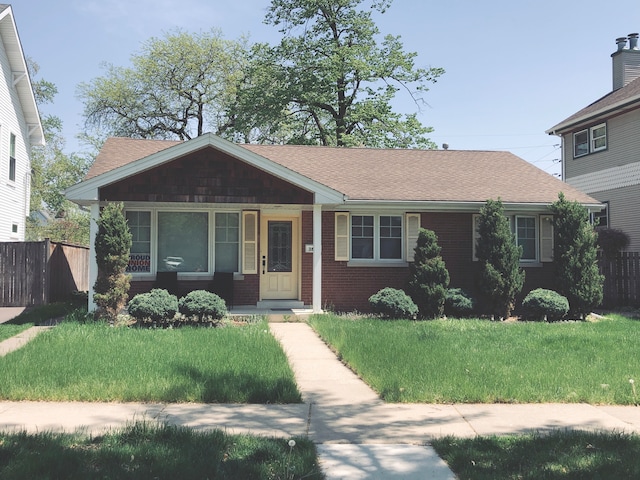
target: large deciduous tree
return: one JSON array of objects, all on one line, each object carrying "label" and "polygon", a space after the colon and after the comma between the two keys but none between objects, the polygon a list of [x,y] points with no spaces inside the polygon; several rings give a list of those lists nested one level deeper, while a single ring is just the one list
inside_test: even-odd
[{"label": "large deciduous tree", "polygon": [[[428,83],[434,82],[444,71],[439,68],[415,68],[416,53],[405,53],[400,37],[388,35],[381,37],[372,15],[374,11],[382,13],[390,6],[392,0],[272,0],[264,23],[278,27],[283,35],[281,42],[274,47],[264,44],[254,46],[252,59],[231,114],[236,134],[246,142],[308,144],[404,148],[436,148],[426,135],[433,130],[420,124],[415,114],[403,115],[392,111],[391,101],[400,89],[406,90],[417,104]],[[364,4],[371,4],[369,9],[362,8]]]},{"label": "large deciduous tree", "polygon": [[244,40],[235,41],[225,40],[217,30],[196,34],[178,30],[167,34],[162,38],[152,38],[142,45],[141,52],[131,56],[131,67],[106,66],[106,74],[79,86],[79,96],[85,103],[84,114],[87,129],[96,129],[104,136],[125,136],[135,138],[151,138],[188,140],[209,131],[220,134],[230,126],[225,114],[235,97],[235,90],[245,63],[247,48]]}]

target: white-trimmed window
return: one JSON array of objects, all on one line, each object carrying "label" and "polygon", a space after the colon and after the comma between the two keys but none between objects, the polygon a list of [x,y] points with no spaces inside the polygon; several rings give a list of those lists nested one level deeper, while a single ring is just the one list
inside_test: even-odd
[{"label": "white-trimmed window", "polygon": [[215,215],[215,272],[234,272],[238,271],[239,259],[240,223],[238,213],[217,212]]},{"label": "white-trimmed window", "polygon": [[157,215],[157,271],[202,272],[208,272],[209,252],[208,240],[209,236],[209,213],[205,211],[200,212],[192,211],[188,212],[182,211],[159,211]]},{"label": "white-trimmed window", "polygon": [[523,262],[536,262],[538,259],[538,226],[537,217],[533,216],[516,216],[515,221],[516,244],[522,248],[522,252],[520,260]]},{"label": "white-trimmed window", "polygon": [[365,261],[396,262],[404,259],[407,236],[404,230],[405,226],[404,215],[374,215],[352,214],[345,212],[336,212],[335,223],[335,260],[340,261]]},{"label": "white-trimmed window", "polygon": [[607,127],[605,122],[574,133],[573,138],[574,158],[580,157],[585,155],[607,149]]}]

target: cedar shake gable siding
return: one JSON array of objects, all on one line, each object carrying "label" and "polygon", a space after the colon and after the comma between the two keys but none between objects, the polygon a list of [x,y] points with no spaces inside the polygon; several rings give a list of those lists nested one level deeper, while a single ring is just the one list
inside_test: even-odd
[{"label": "cedar shake gable siding", "polygon": [[100,200],[107,201],[183,202],[190,203],[282,204],[313,204],[313,197],[311,193],[264,172],[254,167],[211,148],[206,148],[132,176],[100,189]]}]

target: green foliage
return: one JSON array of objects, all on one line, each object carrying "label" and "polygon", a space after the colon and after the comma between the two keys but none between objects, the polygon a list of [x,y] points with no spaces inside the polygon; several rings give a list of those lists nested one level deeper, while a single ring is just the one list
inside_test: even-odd
[{"label": "green foliage", "polygon": [[596,234],[594,228],[590,223],[588,210],[577,202],[569,202],[561,192],[558,200],[551,205],[551,210],[554,215],[554,263],[556,271],[557,291],[568,299],[571,312],[582,317],[590,313],[592,309],[602,303],[604,277],[599,272],[597,261]]},{"label": "green foliage", "polygon": [[220,297],[214,293],[203,290],[197,290],[189,293],[180,299],[179,304],[179,311],[184,315],[202,322],[212,322],[224,318],[228,313],[225,301]]},{"label": "green foliage", "polygon": [[132,317],[141,322],[153,322],[163,324],[170,322],[174,317],[178,310],[178,300],[176,296],[171,294],[166,289],[153,289],[149,292],[135,295],[128,303],[128,312]]},{"label": "green foliage", "polygon": [[84,111],[87,127],[95,127],[112,136],[126,136],[138,138],[190,139],[209,131],[221,134],[230,124],[232,120],[224,115],[235,95],[235,89],[247,55],[247,48],[243,40],[233,41],[223,39],[219,31],[213,29],[205,33],[194,34],[179,30],[168,33],[162,38],[151,38],[143,46],[141,52],[131,56],[131,67],[108,66],[106,75],[80,85],[79,94],[85,105]]},{"label": "green foliage", "polygon": [[630,237],[623,230],[608,228],[596,229],[597,237],[597,245],[602,251],[604,255],[607,259],[613,259],[617,254],[628,246],[630,242]]},{"label": "green foliage", "polygon": [[43,224],[31,217],[27,217],[26,241],[41,241],[48,237],[53,242],[65,243],[88,246],[90,242],[89,228],[90,224],[90,216],[88,212],[77,209],[66,212],[64,217],[60,218],[53,218]]},{"label": "green foliage", "polygon": [[415,318],[418,312],[418,308],[410,297],[402,290],[386,287],[375,294],[369,297],[369,303],[373,312],[379,314],[384,318],[407,319]]},{"label": "green foliage", "polygon": [[421,228],[415,249],[414,260],[410,265],[410,271],[407,291],[418,307],[420,316],[424,318],[437,318],[443,315],[446,291],[450,278],[444,262],[440,254],[441,249],[438,244],[437,236],[433,231]]},{"label": "green foliage", "polygon": [[439,68],[415,68],[416,53],[405,53],[399,37],[388,35],[380,41],[380,33],[373,19],[373,12],[383,13],[391,5],[391,0],[274,0],[268,8],[265,23],[278,27],[283,36],[281,42],[274,47],[264,44],[256,45],[235,105],[230,117],[234,118],[234,131],[248,142],[306,144],[400,148],[436,148],[426,135],[433,129],[421,126],[415,114],[403,115],[392,111],[391,104],[398,91],[403,90],[417,104],[423,101],[422,94],[428,90],[426,86],[445,72]]},{"label": "green foliage", "polygon": [[117,314],[126,304],[130,282],[130,277],[124,273],[129,260],[132,238],[124,214],[122,203],[108,203],[103,209],[98,220],[98,230],[95,241],[95,250],[98,269],[98,275],[94,288],[94,301],[100,309],[100,314],[110,321],[115,321]]},{"label": "green foliage", "polygon": [[514,236],[511,232],[508,220],[504,214],[503,206],[501,200],[487,200],[486,204],[481,208],[478,229],[479,237],[476,246],[476,255],[480,264],[480,273],[478,279],[478,288],[483,297],[487,313],[500,318],[508,318],[513,310],[516,296],[521,290],[524,283],[525,273],[519,266],[521,247],[516,245]]},{"label": "green foliage", "polygon": [[529,320],[541,320],[554,321],[562,319],[569,312],[569,303],[567,298],[554,291],[540,288],[529,292],[522,302],[522,306],[524,311],[524,317]]},{"label": "green foliage", "polygon": [[444,312],[448,316],[458,318],[468,317],[472,314],[475,308],[475,300],[464,290],[460,288],[450,288],[446,290]]}]

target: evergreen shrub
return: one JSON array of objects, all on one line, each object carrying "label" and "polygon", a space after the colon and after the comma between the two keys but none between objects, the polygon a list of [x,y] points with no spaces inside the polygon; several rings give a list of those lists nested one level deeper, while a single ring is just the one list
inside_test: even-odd
[{"label": "evergreen shrub", "polygon": [[466,291],[460,288],[448,288],[446,294],[444,311],[445,315],[458,318],[469,317],[474,312],[475,306],[475,299],[469,295]]},{"label": "evergreen shrub", "polygon": [[531,291],[523,300],[522,306],[525,319],[541,321],[556,321],[561,319],[569,312],[569,303],[567,298],[554,291],[540,288]]},{"label": "evergreen shrub", "polygon": [[135,295],[129,302],[128,307],[129,315],[144,324],[152,323],[158,326],[165,326],[171,324],[178,310],[178,301],[176,296],[171,294],[166,289],[154,289],[149,292]]},{"label": "evergreen shrub", "polygon": [[223,318],[227,315],[227,311],[226,302],[216,294],[205,290],[197,290],[189,293],[180,299],[178,303],[179,312],[193,322],[210,323]]},{"label": "evergreen shrub", "polygon": [[407,319],[414,319],[418,312],[418,308],[411,298],[402,290],[386,287],[375,294],[369,297],[369,303],[373,312],[379,314],[384,318]]}]

